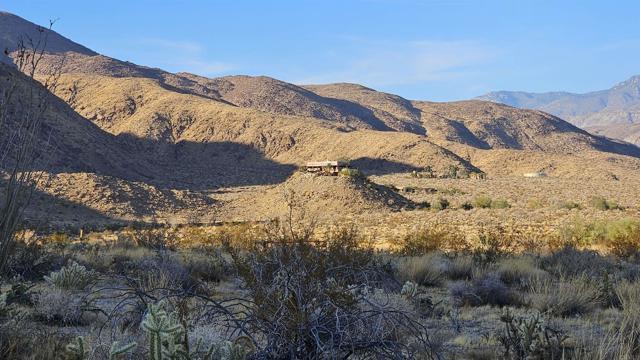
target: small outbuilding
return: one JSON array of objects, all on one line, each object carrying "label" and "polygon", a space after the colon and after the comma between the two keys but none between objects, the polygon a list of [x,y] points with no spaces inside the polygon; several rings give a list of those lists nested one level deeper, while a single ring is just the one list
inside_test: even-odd
[{"label": "small outbuilding", "polygon": [[321,175],[326,175],[337,176],[342,169],[349,169],[350,165],[348,161],[334,160],[329,160],[325,161],[312,161],[306,163],[306,171],[310,173],[315,173]]}]

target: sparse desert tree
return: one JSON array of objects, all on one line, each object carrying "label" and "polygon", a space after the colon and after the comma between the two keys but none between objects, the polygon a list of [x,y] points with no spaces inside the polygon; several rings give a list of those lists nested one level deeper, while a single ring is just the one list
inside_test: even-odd
[{"label": "sparse desert tree", "polygon": [[[0,197],[0,272],[3,272],[15,238],[16,231],[21,221],[24,210],[30,199],[36,184],[41,180],[42,172],[36,171],[36,165],[44,159],[40,156],[45,145],[39,143],[43,120],[47,111],[50,92],[55,90],[59,78],[62,61],[46,74],[39,73],[39,68],[44,57],[49,33],[54,22],[52,20],[48,29],[37,27],[36,36],[25,35],[19,42],[16,49],[4,49],[5,55],[11,55],[15,62],[15,66],[0,64],[0,182],[4,183],[3,193]],[[37,76],[41,76],[39,84],[28,84]]]}]

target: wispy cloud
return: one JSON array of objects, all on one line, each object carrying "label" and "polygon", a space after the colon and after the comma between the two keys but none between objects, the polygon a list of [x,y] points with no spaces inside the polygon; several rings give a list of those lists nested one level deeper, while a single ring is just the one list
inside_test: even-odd
[{"label": "wispy cloud", "polygon": [[192,41],[179,41],[166,39],[148,38],[143,38],[135,41],[138,46],[144,51],[144,56],[152,59],[146,62],[159,67],[178,72],[182,71],[194,73],[198,75],[209,76],[219,75],[237,69],[234,65],[226,62],[212,59],[207,56],[206,49],[203,45]]},{"label": "wispy cloud", "polygon": [[361,83],[379,87],[417,84],[429,81],[442,81],[462,78],[477,71],[475,67],[490,62],[497,57],[500,52],[496,49],[475,41],[434,41],[430,40],[395,42],[388,41],[382,42],[377,42],[354,38],[348,39],[355,45],[349,53],[339,55],[344,58],[343,62],[344,66],[325,73],[307,77],[297,82],[304,83],[317,83],[343,81]]}]

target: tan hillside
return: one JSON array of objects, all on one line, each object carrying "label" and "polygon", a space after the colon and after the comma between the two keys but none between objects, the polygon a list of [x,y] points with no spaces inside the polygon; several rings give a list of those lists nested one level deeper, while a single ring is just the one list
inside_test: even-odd
[{"label": "tan hillside", "polygon": [[[167,145],[176,144],[179,150],[171,156],[178,156],[189,150],[189,143],[200,144],[206,149],[213,143],[230,142],[239,150],[246,146],[246,152],[236,154],[250,164],[252,157],[250,148],[259,155],[276,162],[300,165],[313,159],[348,158],[364,166],[363,170],[378,170],[379,166],[389,165],[391,170],[401,166],[408,169],[430,165],[436,169],[445,169],[452,164],[468,167],[464,160],[452,153],[430,142],[428,138],[410,133],[364,130],[355,131],[344,125],[316,118],[278,115],[250,109],[241,108],[198,96],[170,91],[160,86],[157,80],[133,78],[119,78],[70,74],[62,77],[61,97],[67,96],[66,89],[75,82],[79,89],[75,107],[79,113],[113,134],[146,139],[149,143],[161,149]],[[188,166],[194,166],[203,161],[210,166],[203,153],[193,153],[201,159],[189,158]],[[227,161],[236,165],[233,159],[220,157],[218,161]]]},{"label": "tan hillside", "polygon": [[318,85],[305,85],[303,87],[323,97],[344,100],[359,104],[373,112],[378,117],[395,129],[420,134],[425,134],[425,130],[419,120],[419,111],[412,106],[411,102],[399,96],[381,92],[357,84],[341,83],[336,84]]},{"label": "tan hillside", "polygon": [[274,114],[303,116],[335,121],[344,124],[354,129],[372,129],[386,131],[395,130],[402,131],[411,130],[411,127],[395,118],[381,116],[370,109],[357,102],[321,96],[304,88],[268,77],[232,76],[210,79],[190,74],[181,73],[180,75],[196,81],[200,84],[219,93],[222,99],[240,107],[250,108]]},{"label": "tan hillside", "polygon": [[251,193],[233,200],[226,208],[227,214],[231,219],[240,220],[264,220],[285,217],[291,205],[297,212],[304,208],[306,212],[305,216],[316,219],[323,218],[333,218],[338,214],[342,216],[358,215],[368,212],[381,212],[396,211],[413,208],[414,204],[409,200],[388,188],[380,185],[359,179],[341,176],[319,176],[312,174],[297,172],[285,182],[256,193]]}]

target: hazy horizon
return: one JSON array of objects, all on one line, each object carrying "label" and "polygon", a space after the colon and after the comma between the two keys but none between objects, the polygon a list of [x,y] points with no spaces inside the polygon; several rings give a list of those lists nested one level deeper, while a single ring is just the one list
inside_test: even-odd
[{"label": "hazy horizon", "polygon": [[24,1],[8,0],[2,9],[40,24],[59,18],[54,29],[67,37],[105,55],[175,72],[184,71],[212,77],[235,74],[264,75],[299,84],[342,82],[353,82],[408,98],[441,101],[468,99],[490,91],[509,90],[538,92],[555,91],[586,92],[608,88],[640,72],[635,63],[640,53],[640,30],[633,24],[640,4],[621,0],[616,7],[596,2],[569,1],[559,5],[551,1],[528,1],[515,4],[504,1],[433,1],[383,0],[279,2],[275,4],[243,1],[193,2],[188,6],[167,2],[140,1],[133,4],[117,1],[97,4],[78,1]]}]

